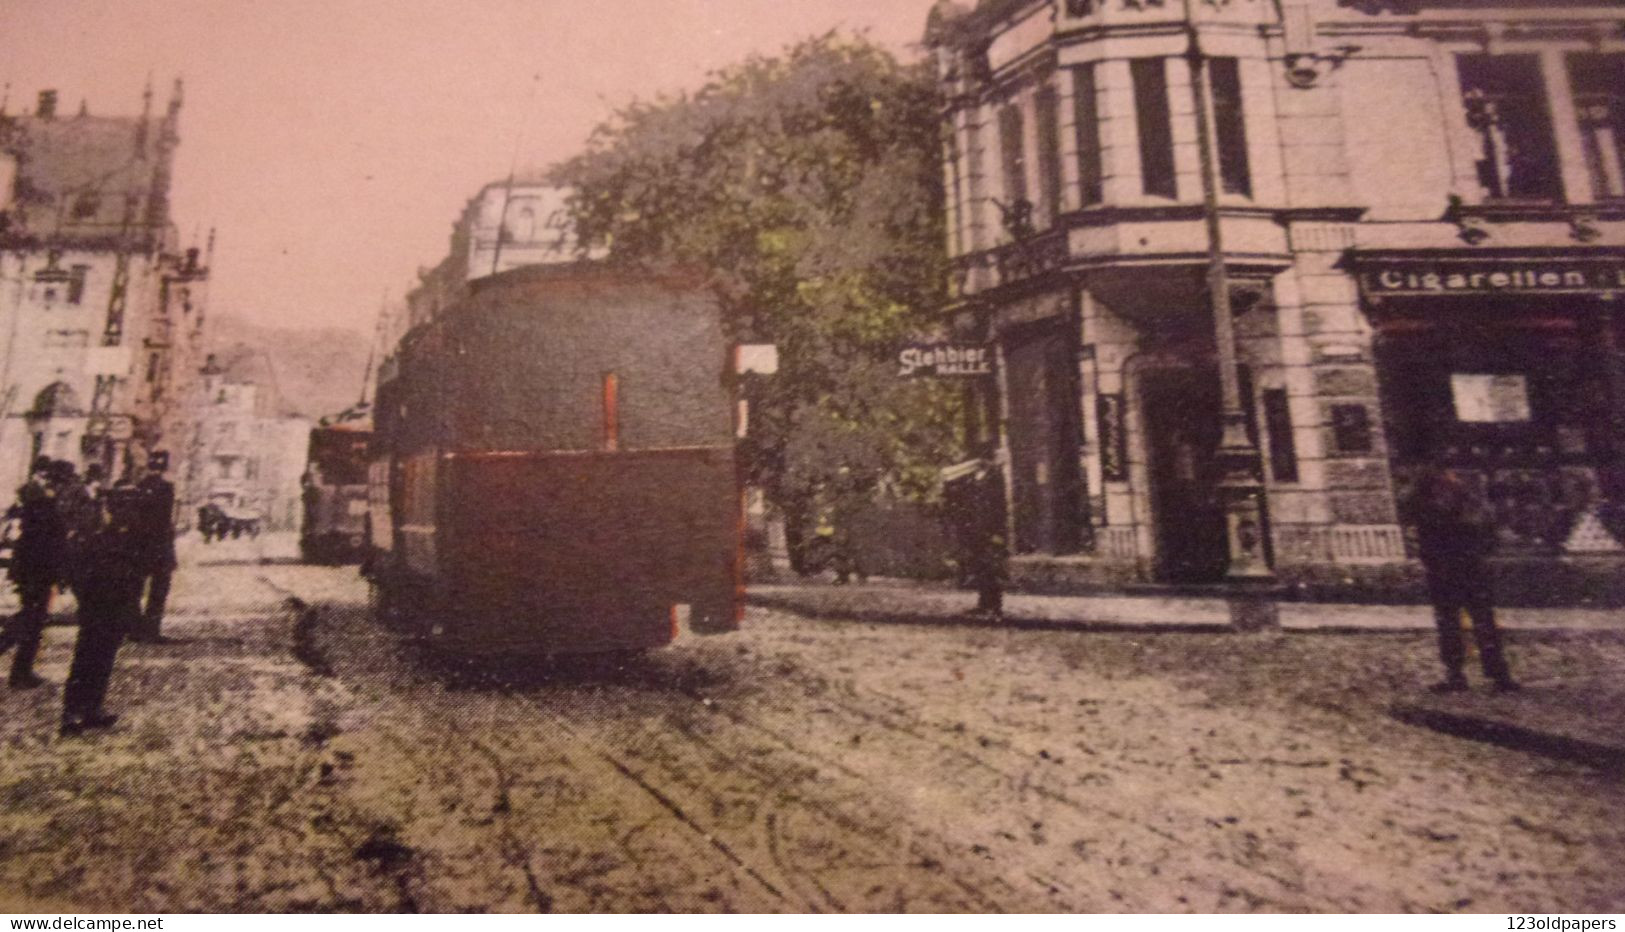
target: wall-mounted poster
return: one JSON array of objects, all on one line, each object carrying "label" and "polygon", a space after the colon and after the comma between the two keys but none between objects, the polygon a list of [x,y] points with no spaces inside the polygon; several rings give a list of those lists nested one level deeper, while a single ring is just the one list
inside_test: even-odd
[{"label": "wall-mounted poster", "polygon": [[1452,396],[1457,418],[1460,422],[1487,424],[1528,422],[1531,418],[1527,380],[1523,374],[1470,374],[1456,373],[1451,376]]},{"label": "wall-mounted poster", "polygon": [[1123,398],[1121,394],[1101,394],[1097,400],[1097,415],[1103,480],[1108,481],[1126,481],[1128,477],[1126,441],[1123,414]]}]

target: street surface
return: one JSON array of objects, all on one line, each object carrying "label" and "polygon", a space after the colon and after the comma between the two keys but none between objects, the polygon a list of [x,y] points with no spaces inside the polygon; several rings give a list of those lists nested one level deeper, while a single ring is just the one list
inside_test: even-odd
[{"label": "street surface", "polygon": [[[1395,695],[1436,677],[1430,637],[1418,634],[1225,634],[1031,631],[845,623],[752,609],[740,634],[686,640],[620,667],[582,662],[494,679],[432,664],[371,622],[355,570],[260,562],[264,541],[190,549],[165,630],[183,643],[124,648],[109,704],[124,717],[110,734],[62,740],[54,734],[73,629],[52,627],[40,669],[50,687],[0,694],[0,905],[20,909],[558,911],[1617,911],[1625,907],[1625,788],[1615,776],[1398,724],[1384,711]],[[1518,670],[1617,671],[1625,661],[1625,635],[1519,632],[1510,643]]]}]

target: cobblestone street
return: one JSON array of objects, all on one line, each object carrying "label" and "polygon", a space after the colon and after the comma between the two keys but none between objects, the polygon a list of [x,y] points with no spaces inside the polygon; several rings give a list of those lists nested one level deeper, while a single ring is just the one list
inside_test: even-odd
[{"label": "cobblestone street", "polygon": [[[0,904],[19,909],[561,911],[1597,911],[1622,909],[1625,786],[1588,769],[1394,723],[1386,703],[1435,675],[1427,634],[1227,634],[1025,631],[814,621],[757,608],[737,635],[687,639],[621,667],[581,662],[494,679],[433,665],[371,622],[355,570],[258,562],[248,544],[181,571],[169,631],[180,643],[124,648],[109,704],[124,716],[111,734],[60,740],[54,730],[73,629],[51,628],[41,669],[52,686],[5,694],[0,772]],[[1518,631],[1511,644],[1521,671],[1620,668],[1625,635]]]}]

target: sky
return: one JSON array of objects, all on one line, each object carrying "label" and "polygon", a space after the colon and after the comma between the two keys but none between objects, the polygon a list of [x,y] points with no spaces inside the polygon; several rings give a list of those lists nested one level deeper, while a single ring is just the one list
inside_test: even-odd
[{"label": "sky", "polygon": [[57,89],[62,113],[76,113],[83,99],[93,114],[136,115],[150,74],[160,113],[176,77],[185,79],[172,211],[184,242],[202,245],[211,226],[218,230],[210,296],[213,308],[265,324],[304,327],[339,326],[370,333],[385,297],[396,302],[446,251],[451,224],[480,185],[506,177],[512,165],[543,167],[580,151],[592,127],[631,100],[698,87],[712,70],[837,27],[862,31],[906,57],[914,56],[932,0],[0,0],[0,81],[9,87],[9,112],[30,111],[40,89]]}]

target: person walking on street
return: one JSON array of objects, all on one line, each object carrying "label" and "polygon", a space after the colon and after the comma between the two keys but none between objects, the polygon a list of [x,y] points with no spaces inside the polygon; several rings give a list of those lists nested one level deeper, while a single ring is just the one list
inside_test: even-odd
[{"label": "person walking on street", "polygon": [[1468,688],[1464,672],[1466,652],[1460,615],[1465,610],[1471,620],[1484,675],[1499,692],[1519,689],[1509,670],[1494,613],[1491,577],[1486,562],[1496,543],[1492,518],[1460,476],[1449,470],[1433,470],[1423,476],[1407,505],[1408,521],[1416,527],[1419,555],[1423,564],[1438,631],[1440,655],[1447,677],[1430,688],[1437,692],[1456,692]]},{"label": "person walking on street", "polygon": [[7,684],[13,689],[30,689],[44,684],[32,669],[49,615],[52,592],[62,578],[65,529],[57,507],[57,489],[52,477],[58,471],[54,462],[43,456],[36,459],[30,480],[19,489],[17,507],[20,530],[7,574],[16,586],[21,606],[0,637],[0,652],[16,647]]},{"label": "person walking on street", "polygon": [[173,574],[177,566],[175,543],[175,487],[164,475],[169,465],[167,451],[154,451],[149,458],[147,473],[136,487],[141,496],[142,514],[138,542],[146,601],[137,627],[130,640],[142,643],[165,643],[170,640],[162,634],[161,627]]},{"label": "person walking on street", "polygon": [[118,717],[106,711],[104,702],[119,648],[138,615],[143,569],[138,543],[142,508],[141,493],[132,487],[122,486],[104,490],[99,496],[79,495],[66,499],[67,548],[70,581],[78,602],[79,631],[65,689],[60,733],[64,736],[78,735],[87,730],[111,727]]},{"label": "person walking on street", "polygon": [[1002,474],[991,452],[976,459],[969,473],[953,481],[958,487],[948,492],[955,513],[964,581],[978,591],[978,602],[974,614],[1002,619],[1004,586],[1007,578],[1007,513]]}]

